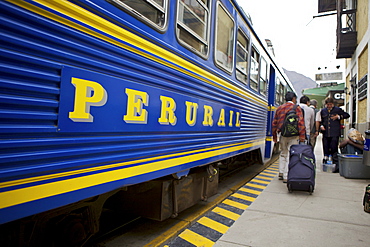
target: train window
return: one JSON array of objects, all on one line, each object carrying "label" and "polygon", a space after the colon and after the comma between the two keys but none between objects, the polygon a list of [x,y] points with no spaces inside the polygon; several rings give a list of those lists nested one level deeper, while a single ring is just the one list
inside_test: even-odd
[{"label": "train window", "polygon": [[267,93],[267,88],[268,66],[266,60],[262,57],[261,56],[260,66],[260,70],[259,83],[260,93],[264,95],[268,94]]},{"label": "train window", "polygon": [[177,35],[179,40],[187,46],[198,53],[202,55],[206,56],[208,52],[208,47],[209,11],[209,0],[179,0],[178,3],[177,30]]},{"label": "train window", "polygon": [[252,46],[251,56],[251,60],[250,79],[250,87],[255,90],[258,90],[258,79],[259,61],[260,55],[254,46],[253,48]]},{"label": "train window", "polygon": [[284,104],[285,100],[285,96],[286,92],[285,93],[283,84],[280,83],[280,91],[279,89],[280,94],[280,98],[279,100],[281,101],[279,101],[281,105]]},{"label": "train window", "polygon": [[248,70],[248,65],[249,45],[249,41],[241,30],[238,31],[237,44],[236,65],[236,75],[237,79],[243,82],[247,82]]},{"label": "train window", "polygon": [[216,35],[215,58],[216,64],[220,66],[227,71],[231,72],[233,68],[234,40],[234,21],[232,18],[222,6],[219,2],[217,9]]},{"label": "train window", "polygon": [[283,97],[285,102],[285,96],[288,91],[293,92],[292,90],[288,89],[288,87],[291,88],[289,86],[285,86],[284,89],[284,96]]},{"label": "train window", "polygon": [[283,102],[284,93],[283,90],[283,85],[281,83],[280,78],[277,77],[276,80],[276,93],[275,95],[276,99],[275,97],[276,104],[281,105]]},{"label": "train window", "polygon": [[280,83],[280,79],[277,77],[276,77],[275,92],[275,103],[278,105],[280,105],[280,95],[281,93],[279,89],[280,85],[279,87]]},{"label": "train window", "polygon": [[166,16],[167,12],[168,0],[106,0],[109,2],[120,8],[122,8],[127,12],[137,17],[138,18],[150,23],[152,26],[153,24],[161,29],[165,28]]}]

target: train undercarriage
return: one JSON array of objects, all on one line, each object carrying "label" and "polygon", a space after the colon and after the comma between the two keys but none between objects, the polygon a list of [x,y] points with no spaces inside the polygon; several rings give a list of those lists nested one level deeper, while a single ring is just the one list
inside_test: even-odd
[{"label": "train undercarriage", "polygon": [[11,247],[20,246],[56,247],[67,246],[83,246],[95,236],[100,234],[103,229],[102,225],[112,225],[109,221],[113,213],[119,221],[128,221],[134,217],[143,217],[155,220],[162,221],[171,217],[177,217],[179,213],[201,201],[205,201],[217,192],[219,180],[225,175],[236,170],[255,164],[263,164],[260,149],[243,154],[200,167],[193,168],[187,175],[175,174],[138,184],[125,187],[62,207],[1,225],[0,226],[0,236],[1,246]]}]

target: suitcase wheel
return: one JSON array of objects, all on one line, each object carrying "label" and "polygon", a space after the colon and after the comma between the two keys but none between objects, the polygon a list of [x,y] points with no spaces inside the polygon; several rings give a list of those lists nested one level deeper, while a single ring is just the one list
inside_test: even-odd
[{"label": "suitcase wheel", "polygon": [[292,193],[293,192],[292,187],[290,183],[287,184],[287,185],[289,193]]},{"label": "suitcase wheel", "polygon": [[310,185],[309,188],[309,194],[311,195],[312,194],[314,190],[312,185]]},{"label": "suitcase wheel", "polygon": [[370,213],[370,203],[368,202],[367,201],[364,205],[364,211],[368,213]]}]

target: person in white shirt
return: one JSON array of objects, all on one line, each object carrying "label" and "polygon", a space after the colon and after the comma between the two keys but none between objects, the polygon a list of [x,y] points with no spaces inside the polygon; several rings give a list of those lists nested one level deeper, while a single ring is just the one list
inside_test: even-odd
[{"label": "person in white shirt", "polygon": [[306,96],[302,96],[300,99],[300,103],[299,106],[303,109],[304,115],[305,124],[306,132],[306,137],[308,142],[310,142],[311,129],[312,129],[315,124],[315,110],[310,107],[309,106],[310,99]]},{"label": "person in white shirt", "polygon": [[313,149],[315,148],[317,137],[318,136],[316,132],[316,118],[317,114],[319,111],[319,109],[317,109],[317,104],[318,104],[317,100],[313,99],[311,99],[310,102],[310,107],[314,110],[315,116],[315,123],[312,128],[311,130],[310,139],[310,143]]}]

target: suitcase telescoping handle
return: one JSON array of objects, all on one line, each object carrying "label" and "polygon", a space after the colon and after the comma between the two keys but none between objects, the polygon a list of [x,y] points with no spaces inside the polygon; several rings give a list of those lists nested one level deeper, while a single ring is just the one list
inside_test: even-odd
[{"label": "suitcase telescoping handle", "polygon": [[305,135],[305,140],[303,142],[299,141],[299,144],[302,145],[310,145],[309,136]]},{"label": "suitcase telescoping handle", "polygon": [[300,140],[299,145],[308,145],[308,140],[306,140],[302,142]]}]

